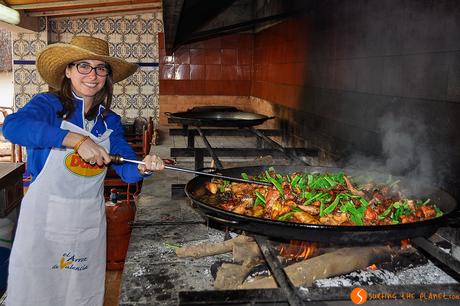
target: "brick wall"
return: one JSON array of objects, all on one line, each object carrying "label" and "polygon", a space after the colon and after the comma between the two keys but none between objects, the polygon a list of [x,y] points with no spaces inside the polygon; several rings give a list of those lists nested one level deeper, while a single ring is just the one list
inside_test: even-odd
[{"label": "brick wall", "polygon": [[[314,14],[305,16],[303,35],[301,23],[297,24],[295,20],[278,24],[255,35],[254,56],[255,75],[253,79],[252,96],[273,103],[279,122],[279,127],[291,142],[317,146],[334,158],[338,164],[364,168],[368,167],[396,175],[413,176],[427,184],[443,187],[460,200],[460,176],[456,170],[460,167],[460,139],[457,135],[460,128],[460,76],[460,39],[451,39],[460,33],[460,25],[457,21],[460,11],[460,4],[457,0],[427,1],[410,0],[402,1],[358,0],[353,1],[325,0],[314,4]],[[305,60],[295,60],[280,62],[284,54],[289,53],[283,45],[289,42],[293,45],[305,43]],[[294,82],[300,78],[289,79],[284,70],[290,70],[291,76],[300,75],[294,71],[303,67],[304,76],[299,89]]]},{"label": "brick wall", "polygon": [[307,82],[305,73],[308,48],[307,41],[308,43],[307,19],[303,18],[293,18],[265,30],[255,35],[254,52],[254,76],[252,80],[251,95],[255,97],[267,100],[277,104],[287,106],[293,108],[298,108],[303,86]]},{"label": "brick wall", "polygon": [[164,48],[164,38],[163,33],[159,33],[160,49],[160,95],[205,95],[250,96],[253,40],[253,34],[242,34],[228,35],[187,45],[182,46],[171,55],[167,57]]}]

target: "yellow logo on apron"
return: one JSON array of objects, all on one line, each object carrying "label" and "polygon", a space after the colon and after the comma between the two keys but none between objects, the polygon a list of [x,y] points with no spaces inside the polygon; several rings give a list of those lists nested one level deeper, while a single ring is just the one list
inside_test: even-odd
[{"label": "yellow logo on apron", "polygon": [[89,177],[96,176],[104,172],[105,168],[105,166],[91,165],[83,160],[77,153],[73,152],[73,153],[68,154],[65,159],[65,164],[68,169],[73,173],[82,176]]},{"label": "yellow logo on apron", "polygon": [[68,261],[66,262],[64,257],[61,257],[59,267],[61,270],[74,263],[72,262],[74,261]]}]

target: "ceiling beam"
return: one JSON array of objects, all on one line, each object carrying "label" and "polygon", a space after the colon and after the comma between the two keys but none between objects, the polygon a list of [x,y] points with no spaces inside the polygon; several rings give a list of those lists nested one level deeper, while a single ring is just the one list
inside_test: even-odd
[{"label": "ceiling beam", "polygon": [[[135,5],[137,1],[121,0],[77,0],[73,1],[62,1],[56,2],[38,3],[24,4],[8,5],[12,8],[18,10],[25,10],[48,9],[52,8],[56,9],[69,7],[76,6],[91,6],[91,5],[95,6],[103,4],[104,5],[110,4],[125,3],[130,3],[130,5]],[[147,4],[160,3],[162,2],[159,0],[152,0]]]},{"label": "ceiling beam", "polygon": [[108,17],[122,16],[131,15],[137,15],[161,12],[161,8],[157,10],[133,10],[128,11],[126,10],[118,12],[101,12],[84,14],[63,16],[65,15],[59,16],[50,16],[50,18],[65,18],[63,17],[70,18],[87,18]]},{"label": "ceiling beam", "polygon": [[89,8],[74,9],[60,10],[49,11],[37,12],[27,12],[26,15],[29,16],[39,17],[50,16],[64,16],[75,15],[92,14],[112,12],[124,12],[136,10],[152,11],[156,11],[161,10],[161,3],[149,3],[145,4],[137,4],[122,6],[109,6]]},{"label": "ceiling beam", "polygon": [[4,22],[0,21],[0,28],[5,28],[12,32],[28,32],[26,33],[38,32],[40,31],[40,27],[39,18],[37,17],[30,17],[23,15],[25,14],[20,13],[21,17],[20,18],[20,23],[16,25],[9,24]]}]

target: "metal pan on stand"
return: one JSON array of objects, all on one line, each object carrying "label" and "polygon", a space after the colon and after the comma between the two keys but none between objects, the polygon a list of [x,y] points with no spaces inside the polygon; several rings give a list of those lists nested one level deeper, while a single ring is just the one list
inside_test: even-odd
[{"label": "metal pan on stand", "polygon": [[171,113],[167,112],[165,113],[170,123],[176,123],[186,125],[201,127],[249,127],[259,125],[270,119],[275,118],[255,113],[236,111],[187,111],[185,112],[181,112]]},{"label": "metal pan on stand", "polygon": [[[265,219],[242,215],[227,211],[199,200],[204,191],[205,183],[211,179],[204,177],[196,177],[188,182],[185,188],[186,194],[198,207],[201,212],[207,217],[234,228],[264,235],[270,237],[288,240],[299,240],[323,242],[342,244],[365,244],[382,243],[388,241],[396,241],[416,237],[426,237],[432,235],[439,228],[453,222],[458,222],[456,211],[457,204],[454,198],[442,190],[435,188],[425,188],[425,194],[417,196],[430,198],[445,214],[440,217],[418,222],[402,224],[374,226],[342,226],[306,224]],[[275,170],[282,175],[297,171],[302,172],[322,172],[335,173],[345,170],[336,168],[322,167],[282,166],[275,166]],[[220,173],[231,176],[240,176],[242,172],[252,175],[258,175],[269,167],[246,167],[244,168],[232,168],[221,170]]]}]

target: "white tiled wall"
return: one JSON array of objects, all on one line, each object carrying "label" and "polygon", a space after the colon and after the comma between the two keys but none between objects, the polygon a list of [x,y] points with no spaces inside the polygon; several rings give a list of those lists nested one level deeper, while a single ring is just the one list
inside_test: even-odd
[{"label": "white tiled wall", "polygon": [[50,19],[43,24],[48,26],[47,30],[44,25],[43,31],[35,34],[18,33],[13,36],[13,53],[15,84],[15,104],[17,108],[22,107],[36,93],[49,90],[47,86],[40,78],[35,67],[35,59],[37,52],[49,44],[57,42],[69,42],[73,36],[78,35],[94,36],[108,41],[111,55],[115,56],[140,65],[140,69],[133,75],[127,79],[118,83],[114,87],[114,93],[112,109],[119,114],[126,120],[133,119],[137,117],[153,117],[155,122],[159,119],[159,71],[158,33],[163,31],[162,13],[151,13],[149,14],[120,16],[116,17],[72,18],[58,18]]}]

